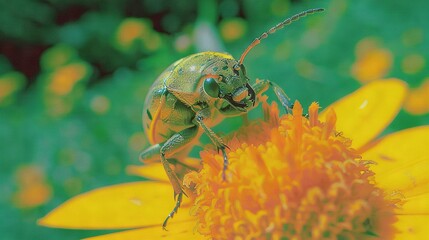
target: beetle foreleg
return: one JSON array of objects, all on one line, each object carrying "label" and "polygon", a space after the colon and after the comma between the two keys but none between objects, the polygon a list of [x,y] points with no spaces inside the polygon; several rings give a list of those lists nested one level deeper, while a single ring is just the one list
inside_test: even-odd
[{"label": "beetle foreleg", "polygon": [[197,122],[197,123],[204,131],[209,137],[213,143],[217,147],[218,151],[220,150],[222,151],[223,159],[223,167],[222,176],[223,180],[226,180],[226,172],[229,163],[225,148],[229,148],[228,147],[219,136],[216,135],[210,128],[205,125],[204,120],[207,116],[205,115],[207,114],[206,109],[204,109],[196,113],[195,121]]},{"label": "beetle foreleg", "polygon": [[286,112],[290,113],[293,105],[290,103],[289,98],[280,86],[279,86],[275,83],[268,80],[260,80],[255,84],[251,87],[255,90],[257,96],[261,94],[266,91],[269,87],[272,87],[275,94],[276,94],[277,98],[283,107],[285,108]]}]

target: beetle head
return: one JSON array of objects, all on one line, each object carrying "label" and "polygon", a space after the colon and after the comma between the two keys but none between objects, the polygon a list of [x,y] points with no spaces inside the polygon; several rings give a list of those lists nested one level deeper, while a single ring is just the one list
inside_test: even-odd
[{"label": "beetle head", "polygon": [[222,105],[220,110],[229,108],[233,108],[243,112],[246,112],[248,108],[252,107],[255,103],[255,92],[249,83],[249,79],[246,75],[245,67],[231,57],[232,58],[219,58],[207,67],[204,72],[203,89],[206,94],[212,98],[226,99]]}]

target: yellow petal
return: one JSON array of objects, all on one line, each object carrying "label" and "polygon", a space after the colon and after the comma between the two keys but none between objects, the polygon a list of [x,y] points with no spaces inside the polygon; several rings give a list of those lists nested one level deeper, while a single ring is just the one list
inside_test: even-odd
[{"label": "yellow petal", "polygon": [[[58,207],[37,222],[45,226],[59,228],[86,229],[116,229],[131,228],[155,225],[160,227],[167,216],[173,208],[175,203],[173,199],[173,188],[169,184],[153,182],[135,182],[131,183],[121,184],[97,189],[74,197]],[[180,221],[187,220],[191,218],[186,208],[182,208],[172,221]],[[185,196],[184,204],[189,201]]]},{"label": "yellow petal", "polygon": [[138,165],[131,165],[126,168],[126,172],[129,174],[144,177],[149,179],[161,181],[165,182],[169,182],[168,176],[167,175],[161,163],[150,163],[152,164]]},{"label": "yellow petal", "polygon": [[428,172],[429,166],[429,150],[428,146],[429,140],[429,126],[422,126],[401,131],[388,135],[378,141],[366,151],[362,155],[363,159],[377,162],[370,167],[375,173],[375,180],[380,187],[387,190],[394,191],[398,190],[408,198],[429,192],[429,176]]},{"label": "yellow petal", "polygon": [[429,215],[398,215],[398,222],[395,223],[395,227],[400,231],[400,233],[395,235],[395,239],[397,240],[410,239],[427,239],[429,235],[428,220],[429,222]]},{"label": "yellow petal", "polygon": [[[363,146],[379,134],[394,118],[397,114],[404,100],[407,90],[406,84],[402,81],[395,79],[388,79],[369,83],[351,94],[330,105],[327,109],[332,108],[335,110],[337,117],[337,130],[344,133],[344,136],[351,138],[353,141],[353,147],[357,149]],[[325,119],[327,111],[323,111],[321,115],[321,119]]]},{"label": "yellow petal", "polygon": [[180,240],[199,239],[203,239],[201,235],[200,235],[194,230],[196,223],[195,221],[186,221],[188,222],[173,223],[173,222],[168,225],[168,231],[163,230],[162,228],[158,226],[146,228],[132,230],[109,234],[93,237],[84,240],[125,240],[148,239],[169,239]]},{"label": "yellow petal", "polygon": [[398,214],[408,214],[406,215],[413,214],[427,214],[429,217],[429,193],[425,193],[417,196],[411,197],[406,199],[404,205],[398,210]]}]

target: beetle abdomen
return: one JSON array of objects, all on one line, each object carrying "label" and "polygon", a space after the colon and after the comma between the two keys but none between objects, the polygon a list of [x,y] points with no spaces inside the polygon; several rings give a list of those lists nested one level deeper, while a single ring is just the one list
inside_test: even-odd
[{"label": "beetle abdomen", "polygon": [[148,97],[146,106],[143,112],[143,122],[146,134],[151,144],[161,143],[170,138],[173,134],[190,127],[193,126],[192,120],[195,114],[189,107],[177,100],[174,96],[165,89],[162,89],[151,93]]}]

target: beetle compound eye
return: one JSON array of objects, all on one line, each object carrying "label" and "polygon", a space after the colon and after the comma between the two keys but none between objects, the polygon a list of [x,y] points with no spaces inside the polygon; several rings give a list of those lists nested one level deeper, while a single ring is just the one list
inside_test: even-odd
[{"label": "beetle compound eye", "polygon": [[241,69],[239,64],[235,64],[233,67],[233,71],[236,76],[240,75],[239,74],[239,72]]},{"label": "beetle compound eye", "polygon": [[220,92],[219,86],[215,79],[213,78],[208,78],[204,80],[204,82],[203,87],[205,92],[211,97],[216,98],[219,96],[219,90]]}]

